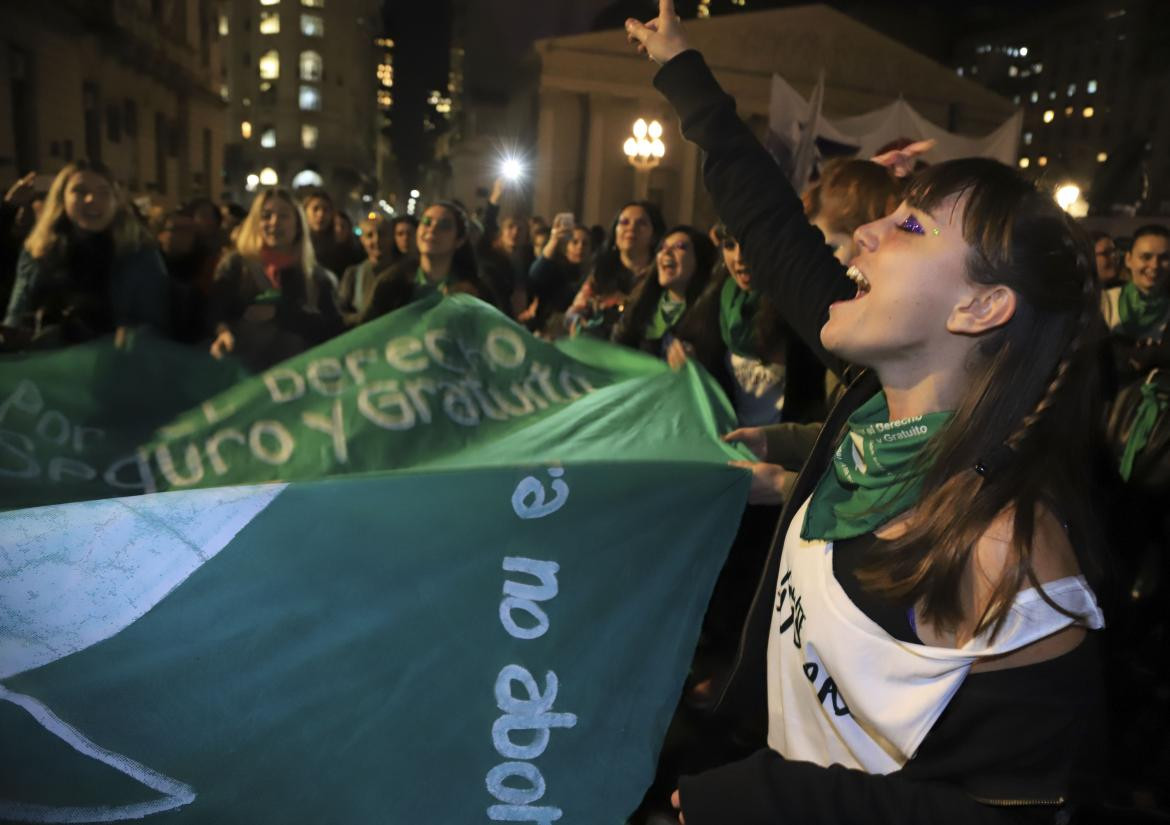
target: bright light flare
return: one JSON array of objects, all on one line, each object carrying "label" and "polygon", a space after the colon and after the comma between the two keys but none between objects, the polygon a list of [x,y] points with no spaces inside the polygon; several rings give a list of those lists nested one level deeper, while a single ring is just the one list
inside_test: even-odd
[{"label": "bright light flare", "polygon": [[523,177],[524,173],[524,168],[522,163],[516,158],[508,157],[503,160],[501,166],[501,173],[504,178],[509,181],[516,181]]},{"label": "bright light flare", "polygon": [[1078,200],[1081,194],[1081,190],[1076,184],[1070,183],[1066,183],[1059,186],[1055,192],[1055,198],[1057,203],[1064,211],[1068,212]]}]

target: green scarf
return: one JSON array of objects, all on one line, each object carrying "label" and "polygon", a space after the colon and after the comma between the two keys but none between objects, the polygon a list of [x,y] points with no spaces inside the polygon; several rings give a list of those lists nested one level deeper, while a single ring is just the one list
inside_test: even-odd
[{"label": "green scarf", "polygon": [[1159,417],[1170,408],[1170,399],[1158,392],[1158,388],[1153,382],[1145,382],[1140,387],[1141,398],[1121,457],[1119,470],[1123,479],[1129,481],[1135,460],[1146,445]]},{"label": "green scarf", "polygon": [[1118,302],[1119,330],[1125,334],[1135,338],[1147,337],[1170,313],[1170,294],[1163,289],[1157,294],[1144,295],[1131,281],[1121,288]]},{"label": "green scarf", "polygon": [[437,291],[444,296],[448,294],[448,285],[450,280],[450,276],[437,283],[433,283],[420,265],[417,269],[414,281],[414,300],[418,300]]},{"label": "green scarf", "polygon": [[952,412],[938,412],[890,422],[885,394],[880,392],[851,414],[847,422],[848,432],[834,455],[831,468],[823,476],[811,498],[801,532],[805,540],[835,540],[858,536],[872,531],[915,505],[921,495],[922,477],[916,471],[916,460],[925,444],[949,422]]},{"label": "green scarf", "polygon": [[669,291],[663,290],[654,314],[648,323],[645,330],[645,339],[650,340],[658,340],[664,337],[674,326],[678,322],[686,308],[686,301],[677,301],[671,298]]},{"label": "green scarf", "polygon": [[723,342],[731,352],[744,357],[758,358],[755,348],[755,340],[753,319],[759,304],[759,297],[757,293],[740,289],[732,278],[728,277],[723,286],[720,295],[720,326]]},{"label": "green scarf", "polygon": [[251,303],[256,305],[275,304],[280,302],[282,295],[282,291],[277,288],[270,288],[258,294],[251,299]]}]

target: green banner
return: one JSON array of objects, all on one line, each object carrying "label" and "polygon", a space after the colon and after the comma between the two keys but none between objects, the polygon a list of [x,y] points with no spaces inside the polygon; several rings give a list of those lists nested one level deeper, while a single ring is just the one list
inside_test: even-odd
[{"label": "green banner", "polygon": [[[580,428],[579,458],[646,457],[654,451],[642,428],[651,424],[672,439],[680,458],[702,456],[702,438],[718,418],[730,427],[728,403],[700,369],[673,373],[663,362],[634,351],[585,338],[551,344],[535,338],[493,309],[469,296],[432,297],[364,326],[213,396],[203,390],[228,386],[239,374],[201,354],[149,339],[122,353],[109,342],[6,362],[0,374],[0,502],[6,508],[161,491],[280,480],[287,481],[402,468],[479,466],[522,458],[559,460],[565,427]],[[633,388],[643,397],[659,396],[651,422],[633,420],[647,414],[643,405],[626,403]],[[682,406],[702,414],[688,418],[675,413]]]},{"label": "green banner", "polygon": [[[644,356],[596,342],[549,346],[473,299],[453,298],[410,307],[212,397],[142,437],[115,429],[85,388],[106,377],[95,372],[66,390],[44,373],[4,374],[7,463],[14,443],[45,468],[57,457],[92,463],[93,475],[26,477],[43,499],[94,499],[0,513],[0,819],[39,822],[555,822],[622,823],[652,780],[657,753],[685,677],[705,607],[745,503],[749,475],[726,464],[737,456],[717,436],[732,425],[731,410],[708,376],[692,369],[675,372]],[[225,374],[222,365],[196,380],[193,372],[135,390],[161,393],[153,416]],[[128,455],[151,493],[111,499],[106,465]],[[51,410],[72,426],[109,427],[101,438],[62,439],[43,422]],[[121,350],[91,357],[133,358]]]}]

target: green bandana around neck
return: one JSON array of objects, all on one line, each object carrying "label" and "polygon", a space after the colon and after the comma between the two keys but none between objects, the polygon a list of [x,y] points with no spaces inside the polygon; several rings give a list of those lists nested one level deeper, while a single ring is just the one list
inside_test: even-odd
[{"label": "green bandana around neck", "polygon": [[656,309],[645,329],[645,339],[650,340],[658,340],[664,337],[678,322],[686,308],[686,302],[673,299],[668,290],[663,290]]},{"label": "green bandana around neck", "polygon": [[740,289],[732,277],[728,277],[720,292],[720,327],[723,341],[727,348],[732,352],[743,357],[757,358],[753,320],[759,304],[759,295],[753,291]]},{"label": "green bandana around neck", "polygon": [[835,540],[855,537],[872,531],[914,506],[921,495],[922,479],[915,462],[923,447],[951,418],[952,412],[940,412],[891,421],[885,394],[880,392],[853,412],[847,423],[848,431],[811,498],[800,535],[805,540]]},{"label": "green bandana around neck", "polygon": [[1141,398],[1120,460],[1119,473],[1125,481],[1129,481],[1135,461],[1146,445],[1159,417],[1170,408],[1170,399],[1161,393],[1154,383],[1148,381],[1140,386]]},{"label": "green bandana around neck", "polygon": [[1163,289],[1159,290],[1157,294],[1144,295],[1131,281],[1121,287],[1118,303],[1118,314],[1120,321],[1118,329],[1125,334],[1135,338],[1149,337],[1170,314],[1170,293]]},{"label": "green bandana around neck", "polygon": [[421,266],[417,267],[414,283],[415,287],[414,291],[415,301],[436,291],[445,296],[448,294],[448,290],[450,279],[450,275],[437,283],[431,281],[427,274]]}]

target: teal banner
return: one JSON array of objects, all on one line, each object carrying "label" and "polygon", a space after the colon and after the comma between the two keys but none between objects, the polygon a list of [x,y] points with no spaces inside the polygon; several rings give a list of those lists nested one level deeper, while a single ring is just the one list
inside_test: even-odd
[{"label": "teal banner", "polygon": [[[706,604],[745,505],[749,479],[719,435],[734,425],[731,410],[709,377],[694,368],[676,372],[645,356],[593,341],[553,346],[533,338],[479,301],[458,297],[413,306],[223,391],[230,367],[185,371],[132,389],[158,395],[141,433],[108,418],[91,391],[110,376],[93,369],[89,376],[36,370],[33,357],[4,372],[6,469],[37,463],[27,498],[72,502],[0,512],[0,819],[33,822],[624,822],[653,778],[657,754],[688,668]],[[39,356],[84,364],[138,357],[132,349]],[[86,463],[94,472],[53,478],[47,469],[55,458]],[[138,496],[113,497],[108,470],[120,460],[114,482],[142,481]],[[103,430],[102,437],[59,438],[60,422]],[[189,402],[187,410],[164,420],[166,405]],[[199,400],[202,381],[218,392]]]}]

